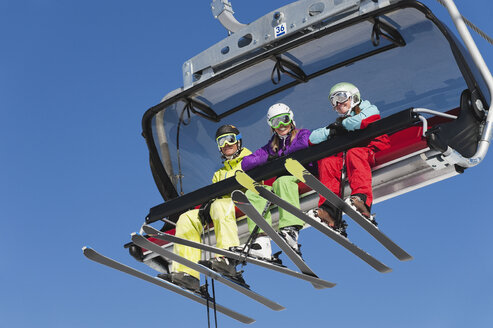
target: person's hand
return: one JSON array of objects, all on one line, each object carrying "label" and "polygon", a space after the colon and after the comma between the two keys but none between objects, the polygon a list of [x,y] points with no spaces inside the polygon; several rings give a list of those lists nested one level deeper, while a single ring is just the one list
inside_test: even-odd
[{"label": "person's hand", "polygon": [[347,131],[342,124],[342,120],[343,119],[339,118],[334,122],[326,127],[330,129],[330,133],[329,131],[331,137],[337,135],[341,135],[347,132]]}]

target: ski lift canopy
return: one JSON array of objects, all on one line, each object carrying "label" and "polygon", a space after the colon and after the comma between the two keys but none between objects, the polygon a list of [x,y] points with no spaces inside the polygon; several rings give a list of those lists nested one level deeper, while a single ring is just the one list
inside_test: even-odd
[{"label": "ski lift canopy", "polygon": [[[374,171],[374,186],[377,202],[462,172],[457,165],[445,163],[441,157],[445,147],[451,146],[462,156],[469,157],[475,154],[480,136],[480,127],[485,115],[483,109],[491,100],[486,84],[467,53],[447,28],[421,3],[414,1],[393,1],[325,0],[321,1],[298,1],[270,13],[237,31],[222,41],[189,60],[183,66],[184,86],[167,95],[161,103],[149,109],[143,117],[143,133],[149,147],[151,167],[157,185],[166,202],[152,209],[147,218],[148,223],[177,214],[207,200],[232,191],[239,186],[231,178],[210,186],[212,173],[221,166],[219,153],[214,139],[216,129],[223,124],[233,124],[241,131],[244,146],[253,151],[266,143],[271,133],[265,118],[268,106],[281,101],[293,109],[297,127],[312,130],[332,123],[337,116],[331,109],[327,96],[331,86],[342,81],[352,82],[360,88],[362,99],[371,101],[380,109],[382,119],[363,131],[357,131],[296,153],[294,157],[304,164],[357,145],[365,140],[386,133],[395,135],[391,152],[383,155]],[[266,179],[283,173],[282,162],[276,160],[248,173],[257,180]],[[432,109],[434,117],[417,113],[416,108]],[[422,121],[428,130],[427,138],[423,137]],[[447,113],[459,118],[451,120]]]}]

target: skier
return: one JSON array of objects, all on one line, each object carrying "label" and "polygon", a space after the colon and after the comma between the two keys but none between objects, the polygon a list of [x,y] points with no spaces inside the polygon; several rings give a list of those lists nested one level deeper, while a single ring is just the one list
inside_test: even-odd
[{"label": "skier", "polygon": [[[278,157],[284,156],[309,146],[309,140],[310,131],[306,129],[296,129],[293,112],[288,106],[282,103],[276,103],[269,108],[267,115],[267,122],[271,128],[272,136],[267,144],[244,158],[241,165],[244,172],[263,164]],[[301,255],[298,239],[299,231],[305,222],[281,208],[279,208],[279,226],[280,234],[295,251]],[[266,186],[276,194],[299,208],[300,206],[297,179],[290,175],[285,175],[277,178],[273,183],[272,187]],[[251,254],[258,257],[265,258],[270,258],[272,253],[271,249],[270,238],[261,232],[252,246]],[[265,205],[265,201],[253,201],[256,194],[249,190],[247,190],[246,195],[254,207],[261,213]],[[255,226],[254,222],[248,219],[248,224],[250,233]],[[266,220],[271,224],[271,214],[267,211]]]},{"label": "skier", "polygon": [[[345,163],[348,181],[351,189],[351,195],[347,201],[351,205],[362,215],[376,224],[370,213],[373,198],[372,189],[372,177],[371,168],[375,163],[375,153],[390,147],[390,140],[386,134],[369,141],[366,146],[350,148],[346,153],[341,153],[319,160],[318,165],[319,178],[328,188],[341,197],[341,172]],[[364,129],[369,124],[380,119],[379,110],[367,100],[362,101],[358,88],[350,83],[342,82],[336,84],[330,89],[329,98],[334,110],[338,113],[339,117],[336,121],[328,126],[314,130],[309,138],[311,144],[317,144],[324,141],[333,136],[360,129]],[[342,235],[347,237],[346,228],[348,224],[337,215],[338,210],[321,196],[320,197],[317,209],[310,214],[317,217]]]},{"label": "skier", "polygon": [[[228,194],[220,198],[209,201],[198,209],[189,210],[181,215],[176,224],[176,236],[192,241],[201,242],[201,235],[204,225],[212,221],[215,229],[217,247],[224,249],[239,245],[238,229],[235,214],[235,205]],[[234,125],[222,125],[216,132],[216,140],[223,162],[224,166],[213,174],[212,182],[214,183],[233,176],[236,170],[240,169],[243,158],[252,152],[242,146],[241,134]],[[236,271],[236,261],[223,257],[219,257],[206,261],[201,261],[201,250],[175,243],[174,250],[176,254],[195,262],[203,264],[218,272],[244,284],[241,272]],[[161,278],[194,291],[198,291],[200,286],[200,273],[176,262],[172,262],[172,273],[157,275]]]}]

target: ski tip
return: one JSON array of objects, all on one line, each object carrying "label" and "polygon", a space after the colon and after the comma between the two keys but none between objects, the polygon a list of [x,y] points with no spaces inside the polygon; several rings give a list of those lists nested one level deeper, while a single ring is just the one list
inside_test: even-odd
[{"label": "ski tip", "polygon": [[382,268],[378,270],[380,273],[389,273],[393,271],[393,269],[389,267],[384,267],[386,268]]},{"label": "ski tip", "polygon": [[149,235],[155,235],[159,234],[159,231],[157,231],[152,227],[147,225],[143,225],[142,228],[143,231]]},{"label": "ski tip", "polygon": [[86,257],[91,259],[92,256],[98,252],[95,251],[91,248],[87,246],[83,246],[85,247],[82,247],[83,255],[86,256]]},{"label": "ski tip", "polygon": [[258,194],[259,192],[256,190],[255,185],[255,180],[254,180],[244,172],[240,170],[237,170],[235,174],[235,178],[239,184],[240,184],[244,187]]},{"label": "ski tip", "polygon": [[328,288],[332,288],[336,286],[336,283],[326,282],[324,283],[326,284],[321,285],[323,284],[312,283],[313,287],[318,290],[326,289]]},{"label": "ski tip", "polygon": [[297,160],[291,158],[287,158],[285,162],[285,167],[289,173],[298,178],[300,181],[305,182],[305,180],[303,176],[304,171],[306,170],[303,165],[298,162]]},{"label": "ski tip", "polygon": [[410,261],[414,259],[413,256],[412,256],[408,254],[407,256],[399,258],[399,260],[404,262],[405,261]]},{"label": "ski tip", "polygon": [[248,200],[246,196],[242,191],[238,190],[234,190],[231,194],[232,199],[235,203],[246,203]]}]

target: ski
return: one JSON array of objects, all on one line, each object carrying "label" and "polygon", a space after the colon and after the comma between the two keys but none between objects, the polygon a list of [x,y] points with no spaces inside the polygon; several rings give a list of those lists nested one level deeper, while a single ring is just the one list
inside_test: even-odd
[{"label": "ski", "polygon": [[[153,277],[107,257],[88,247],[82,247],[83,253],[88,259],[93,261],[122,272],[143,280],[176,293],[196,302],[214,309],[213,301],[200,294],[189,291],[176,285],[161,279]],[[246,316],[216,303],[216,310],[231,318],[243,323],[248,324],[255,322],[255,319]]]},{"label": "ski", "polygon": [[[317,275],[311,270],[298,253],[295,252],[287,243],[269,224],[250,202],[246,196],[242,191],[235,190],[231,195],[235,205],[270,237],[279,247],[303,273],[310,276],[317,277]],[[315,288],[319,289],[322,287],[315,283],[312,283]]]},{"label": "ski", "polygon": [[294,271],[282,266],[274,264],[248,256],[246,257],[240,254],[234,252],[208,245],[191,241],[171,235],[159,231],[148,225],[144,225],[142,228],[144,232],[155,238],[196,248],[222,255],[234,260],[243,261],[253,264],[275,271],[295,277],[309,282],[316,286],[317,289],[327,288],[331,288],[335,286],[334,283],[326,281],[314,276]]},{"label": "ski", "polygon": [[393,254],[397,258],[402,261],[407,261],[412,259],[413,257],[395,243],[378,228],[329,189],[319,180],[304,168],[303,165],[296,160],[288,158],[285,163],[285,167],[290,173],[329,201],[333,205],[344,212],[364,229]]},{"label": "ski", "polygon": [[237,171],[235,176],[237,181],[244,187],[252,191],[257,193],[264,198],[296,216],[313,227],[326,235],[341,245],[367,263],[379,272],[384,273],[389,272],[393,270],[381,262],[349,241],[349,239],[343,236],[324,224],[312,218],[293,205],[287,202],[255,181],[243,171]]},{"label": "ski", "polygon": [[273,310],[278,311],[285,309],[284,307],[268,299],[237,283],[202,265],[189,260],[163,248],[151,242],[141,235],[133,232],[132,237],[132,241],[137,245],[154,252],[164,257],[180,263],[189,267],[192,269],[219,281],[224,284]]}]

